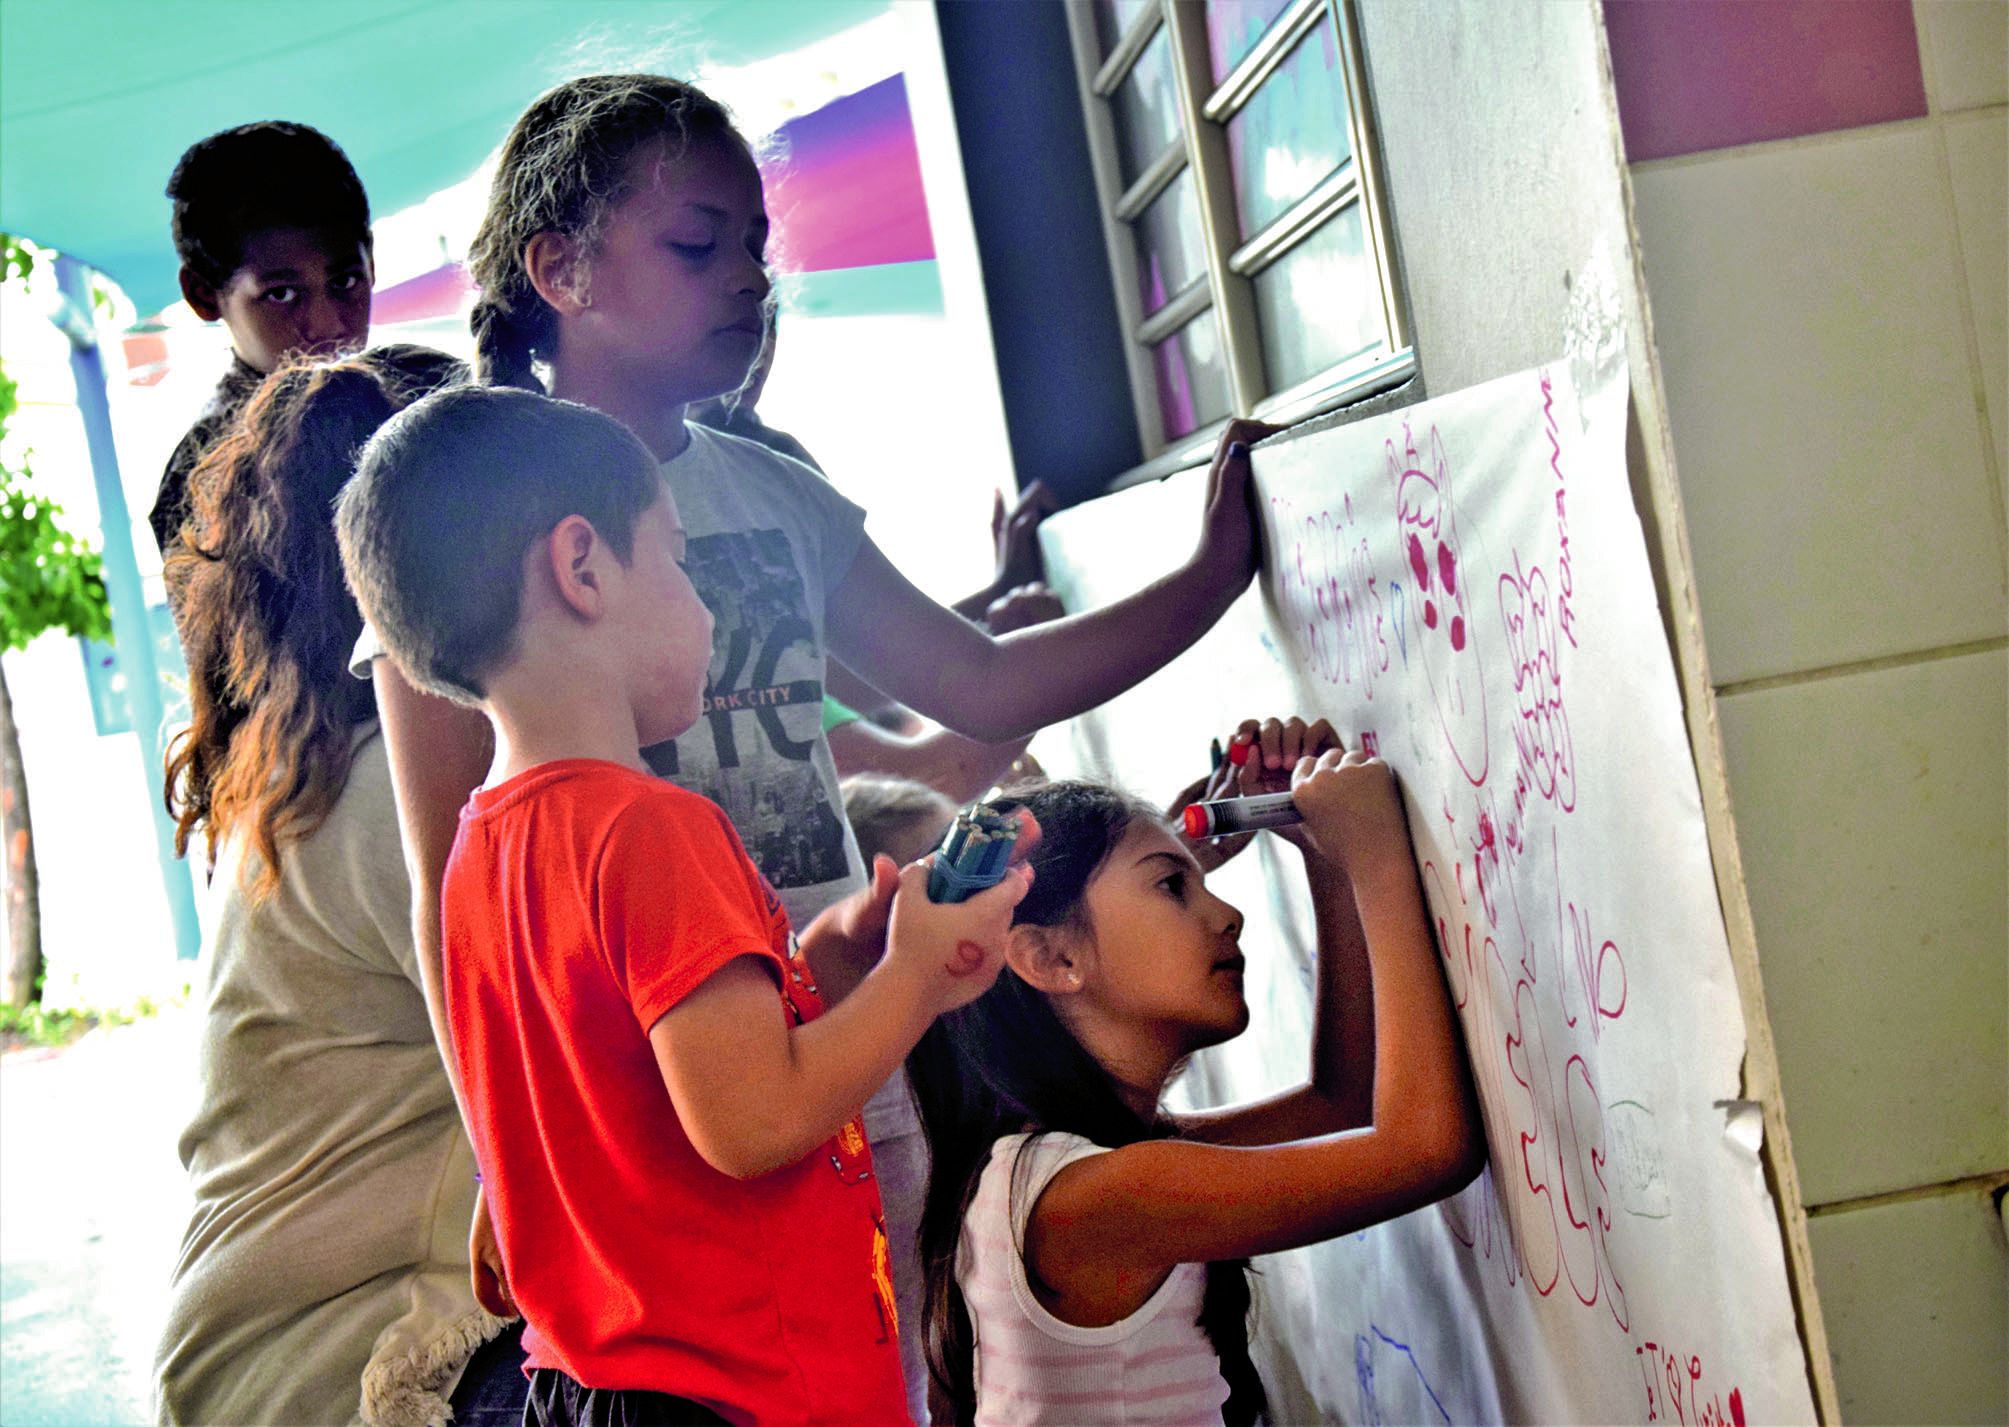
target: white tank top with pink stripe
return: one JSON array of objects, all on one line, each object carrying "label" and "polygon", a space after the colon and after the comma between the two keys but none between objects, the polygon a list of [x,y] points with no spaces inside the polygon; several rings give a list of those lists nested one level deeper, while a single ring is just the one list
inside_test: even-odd
[{"label": "white tank top with pink stripe", "polygon": [[1050,1132],[1037,1137],[1021,1157],[1028,1135],[1012,1135],[996,1142],[964,1221],[956,1277],[976,1330],[977,1427],[1198,1427],[1218,1427],[1228,1391],[1216,1354],[1198,1324],[1206,1277],[1202,1264],[1181,1264],[1139,1310],[1113,1325],[1085,1328],[1060,1321],[1040,1305],[1029,1286],[1021,1246],[1030,1212],[1052,1177],[1071,1162],[1109,1151],[1078,1136]]}]

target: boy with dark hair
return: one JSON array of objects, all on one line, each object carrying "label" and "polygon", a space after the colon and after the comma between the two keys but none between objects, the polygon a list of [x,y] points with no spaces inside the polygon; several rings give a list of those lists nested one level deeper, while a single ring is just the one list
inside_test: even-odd
[{"label": "boy with dark hair", "polygon": [[[860,1110],[941,1011],[966,1003],[995,980],[1023,872],[961,905],[929,902],[924,867],[875,863],[873,888],[791,936],[786,914],[717,805],[652,775],[639,750],[682,733],[699,718],[711,656],[712,620],[681,569],[685,541],[674,500],[649,449],[609,416],[519,389],[469,386],[435,394],[392,419],[367,446],[336,514],[345,567],[360,604],[409,679],[483,708],[496,732],[497,764],[463,811],[443,885],[443,976],[454,1057],[501,1261],[502,1283],[479,1286],[491,1311],[522,1311],[535,1422],[889,1423],[906,1419],[887,1243]],[[824,1015],[810,962],[855,951],[855,928],[889,903],[885,956],[840,1005]]]},{"label": "boy with dark hair", "polygon": [[182,293],[192,310],[205,321],[222,321],[231,333],[234,360],[208,405],[169,458],[149,521],[164,554],[176,539],[187,512],[186,480],[204,452],[233,426],[241,406],[285,356],[301,350],[327,355],[360,348],[368,336],[374,256],[367,197],[348,159],[334,142],[307,125],[267,120],[223,131],[190,146],[178,162],[167,184]]}]

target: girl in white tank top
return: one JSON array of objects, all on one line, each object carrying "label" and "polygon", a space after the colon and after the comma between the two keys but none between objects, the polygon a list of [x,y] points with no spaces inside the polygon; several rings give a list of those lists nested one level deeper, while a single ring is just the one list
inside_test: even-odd
[{"label": "girl in white tank top", "polygon": [[1207,798],[1290,790],[1304,821],[1279,833],[1303,852],[1320,949],[1310,1075],[1300,1088],[1252,1105],[1173,1118],[1158,1108],[1167,1081],[1191,1053],[1234,1037],[1248,1025],[1238,912],[1204,888],[1204,872],[1240,848],[1186,842],[1149,809],[1103,786],[1069,782],[1019,791],[998,805],[1027,807],[1039,822],[1033,889],[1017,909],[1005,969],[990,993],[938,1022],[910,1062],[935,1161],[920,1238],[928,1286],[927,1342],[931,1366],[958,1425],[1249,1424],[1265,1403],[1248,1351],[1246,1259],[1348,1233],[1451,1194],[1478,1174],[1486,1152],[1468,1065],[1439,967],[1392,773],[1377,760],[1343,749],[1329,724],[1272,720],[1242,724],[1230,760],[1200,791]]}]

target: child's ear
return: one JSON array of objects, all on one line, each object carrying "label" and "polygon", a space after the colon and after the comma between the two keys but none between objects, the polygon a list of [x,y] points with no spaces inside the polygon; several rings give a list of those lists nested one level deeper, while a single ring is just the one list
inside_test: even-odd
[{"label": "child's ear", "polygon": [[605,546],[592,525],[584,516],[569,515],[555,527],[547,538],[546,547],[550,568],[559,597],[577,614],[588,620],[597,619],[605,612],[606,594],[602,580]]},{"label": "child's ear", "polygon": [[186,265],[179,269],[179,285],[185,301],[198,317],[205,321],[213,322],[221,319],[220,295],[218,291]]},{"label": "child's ear", "polygon": [[1066,995],[1082,990],[1084,968],[1080,939],[1063,928],[1022,924],[1010,928],[1006,944],[1006,963],[1027,984],[1047,995]]},{"label": "child's ear", "polygon": [[524,251],[525,270],[534,289],[543,300],[563,316],[575,316],[591,304],[585,284],[585,265],[578,243],[571,236],[546,229],[532,236]]}]

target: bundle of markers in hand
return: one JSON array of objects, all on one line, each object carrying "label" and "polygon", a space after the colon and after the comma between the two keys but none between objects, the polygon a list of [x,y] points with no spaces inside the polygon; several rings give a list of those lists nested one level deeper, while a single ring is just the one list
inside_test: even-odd
[{"label": "bundle of markers in hand", "polygon": [[998,883],[1004,877],[1021,828],[1017,814],[1001,812],[980,802],[961,811],[945,836],[929,873],[928,898],[937,903],[958,903]]}]

